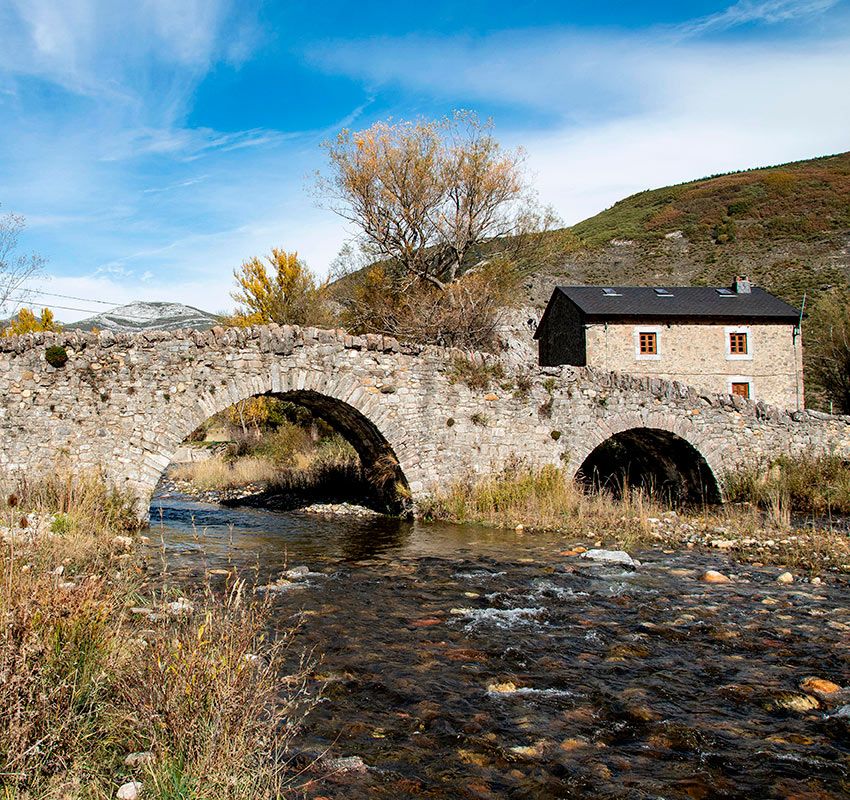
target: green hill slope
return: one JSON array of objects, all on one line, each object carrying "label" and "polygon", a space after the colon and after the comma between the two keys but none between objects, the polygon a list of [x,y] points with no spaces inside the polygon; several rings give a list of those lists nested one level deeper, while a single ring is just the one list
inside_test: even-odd
[{"label": "green hill slope", "polygon": [[553,282],[643,284],[725,284],[737,274],[749,274],[757,283],[797,305],[805,291],[810,297],[826,287],[850,284],[850,152],[772,167],[722,175],[638,193],[569,229],[569,245],[557,267],[531,277],[528,288],[533,302],[539,306],[547,297]]}]

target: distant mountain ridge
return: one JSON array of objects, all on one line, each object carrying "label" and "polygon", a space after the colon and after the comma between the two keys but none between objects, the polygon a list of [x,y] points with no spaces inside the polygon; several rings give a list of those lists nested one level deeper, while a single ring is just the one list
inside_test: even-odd
[{"label": "distant mountain ridge", "polygon": [[67,324],[65,328],[89,331],[93,329],[108,330],[118,332],[166,331],[184,328],[199,330],[206,330],[218,324],[221,320],[218,316],[184,304],[167,302],[139,302],[130,303],[74,323]]}]

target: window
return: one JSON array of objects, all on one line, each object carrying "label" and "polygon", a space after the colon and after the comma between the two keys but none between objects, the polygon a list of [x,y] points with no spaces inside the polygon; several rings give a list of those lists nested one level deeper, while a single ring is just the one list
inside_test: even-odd
[{"label": "window", "polygon": [[744,355],[748,354],[748,338],[746,332],[731,332],[729,335],[729,355]]},{"label": "window", "polygon": [[725,354],[726,360],[735,361],[749,361],[753,360],[753,342],[750,326],[730,326],[724,328],[725,344]]},{"label": "window", "polygon": [[664,288],[655,288],[654,290],[657,296],[662,297],[671,297],[674,295],[668,289]]},{"label": "window", "polygon": [[639,353],[642,355],[657,355],[657,334],[654,332],[639,332]]},{"label": "window", "polygon": [[733,381],[731,384],[731,394],[739,396],[748,399],[750,396],[750,386],[749,382],[741,382]]}]

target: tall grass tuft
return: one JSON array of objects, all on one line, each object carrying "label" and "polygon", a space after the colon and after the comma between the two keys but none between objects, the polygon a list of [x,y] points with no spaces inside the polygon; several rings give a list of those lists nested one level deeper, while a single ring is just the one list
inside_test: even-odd
[{"label": "tall grass tuft", "polygon": [[605,492],[584,492],[560,469],[554,466],[530,468],[518,462],[493,475],[468,477],[451,485],[428,501],[420,510],[426,517],[453,521],[486,523],[504,527],[513,527],[520,524],[527,528],[552,529],[591,527],[597,531],[622,537],[649,531],[648,519],[653,513],[660,515],[661,509],[639,491],[624,490],[622,498],[617,499]]},{"label": "tall grass tuft", "polygon": [[[208,583],[175,608],[169,606],[179,588],[145,589],[143,556],[114,546],[115,531],[128,531],[121,515],[132,506],[129,499],[100,485],[95,475],[69,479],[54,476],[42,482],[31,481],[6,494],[0,515],[5,520],[0,547],[0,791],[3,800],[113,799],[117,785],[132,779],[143,783],[145,798],[200,800],[239,800],[288,797],[291,786],[285,753],[311,701],[306,688],[306,668],[285,670],[293,630],[269,637],[271,607],[255,599],[244,582],[231,577],[223,590]],[[57,531],[45,526],[19,528],[22,518],[35,519],[34,514],[69,520]],[[143,751],[148,755],[133,765],[124,764],[127,754]]]},{"label": "tall grass tuft", "polygon": [[727,476],[725,483],[725,492],[727,499],[733,502],[748,502],[766,509],[774,516],[779,507],[784,506],[791,510],[822,515],[831,513],[850,514],[850,463],[836,455],[818,455],[801,454],[792,456],[784,456],[768,464],[755,464],[743,467]]}]

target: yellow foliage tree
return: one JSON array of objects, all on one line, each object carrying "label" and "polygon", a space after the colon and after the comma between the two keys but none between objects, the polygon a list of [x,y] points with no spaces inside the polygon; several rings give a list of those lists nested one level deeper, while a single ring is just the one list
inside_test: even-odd
[{"label": "yellow foliage tree", "polygon": [[2,331],[2,335],[7,337],[42,331],[57,332],[61,330],[61,326],[55,321],[53,313],[49,308],[43,308],[40,316],[36,316],[31,308],[21,308],[16,317],[12,318]]},{"label": "yellow foliage tree", "polygon": [[269,323],[323,326],[332,324],[333,320],[326,301],[326,284],[318,281],[296,252],[290,252],[274,247],[269,255],[263,260],[257,257],[247,260],[234,273],[238,288],[231,296],[240,306],[229,321],[232,325],[241,326]]}]

